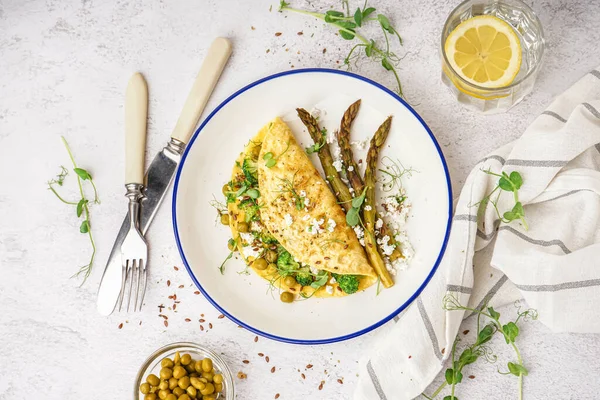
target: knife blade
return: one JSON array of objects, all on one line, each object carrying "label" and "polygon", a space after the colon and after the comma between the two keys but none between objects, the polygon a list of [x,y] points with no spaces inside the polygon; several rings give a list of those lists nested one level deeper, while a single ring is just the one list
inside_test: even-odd
[{"label": "knife blade", "polygon": [[[141,210],[139,226],[141,232],[144,236],[169,188],[186,145],[194,131],[198,121],[232,51],[230,42],[224,38],[217,38],[211,45],[186,101],[182,111],[168,143],[155,157],[146,173],[144,197],[141,201]],[[127,212],[123,221],[108,259],[100,284],[97,297],[97,308],[99,313],[107,316],[113,312],[118,301],[123,277],[120,251],[121,245],[129,229],[129,217]]]}]

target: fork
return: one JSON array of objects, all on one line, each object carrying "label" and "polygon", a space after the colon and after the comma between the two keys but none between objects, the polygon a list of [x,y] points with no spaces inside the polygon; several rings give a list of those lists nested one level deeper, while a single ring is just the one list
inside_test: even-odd
[{"label": "fork", "polygon": [[[146,241],[139,229],[140,201],[143,197],[143,185],[148,103],[148,91],[145,79],[140,73],[135,73],[131,78],[127,86],[125,104],[126,171],[125,178],[126,196],[129,200],[128,204],[130,227],[121,247],[122,269],[122,280],[119,305],[120,312],[125,296],[127,296],[127,311],[128,311],[135,292],[135,299],[133,311],[141,310],[145,294],[147,279],[147,268],[148,250]],[[138,309],[138,297],[140,300]]]}]

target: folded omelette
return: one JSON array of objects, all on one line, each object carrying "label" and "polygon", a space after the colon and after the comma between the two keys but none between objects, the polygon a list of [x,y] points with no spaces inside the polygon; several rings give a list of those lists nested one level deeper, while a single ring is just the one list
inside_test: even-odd
[{"label": "folded omelette", "polygon": [[345,214],[328,185],[311,162],[305,151],[297,142],[291,130],[279,117],[263,127],[248,144],[235,162],[231,180],[223,189],[227,199],[227,208],[232,236],[230,248],[238,250],[245,261],[256,274],[269,281],[272,286],[294,295],[323,297],[344,296],[366,288],[376,282],[377,276],[370,264],[352,228],[347,225]]}]

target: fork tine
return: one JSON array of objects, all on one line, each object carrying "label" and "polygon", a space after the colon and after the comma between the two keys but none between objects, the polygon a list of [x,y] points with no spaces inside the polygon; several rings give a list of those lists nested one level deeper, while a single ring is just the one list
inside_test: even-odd
[{"label": "fork tine", "polygon": [[137,261],[136,259],[136,271],[135,276],[136,274],[136,280],[135,301],[133,311],[135,312],[137,309],[138,300],[140,288],[141,274],[141,268],[140,264],[142,260],[138,259]]},{"label": "fork tine", "polygon": [[128,275],[131,279],[130,280],[129,291],[127,307],[127,312],[129,312],[132,294],[134,277],[135,276],[134,271],[136,263],[135,260],[128,260],[130,264],[130,269],[129,267]]},{"label": "fork tine", "polygon": [[127,274],[127,270],[128,260],[126,260],[124,264],[122,266],[122,279],[121,290],[119,296],[119,312],[121,311],[124,295],[126,284]]},{"label": "fork tine", "polygon": [[140,302],[139,311],[141,311],[145,294],[147,281],[147,274],[146,263],[144,259],[141,259],[140,261],[142,265],[142,268],[140,268],[142,278],[141,291]]}]

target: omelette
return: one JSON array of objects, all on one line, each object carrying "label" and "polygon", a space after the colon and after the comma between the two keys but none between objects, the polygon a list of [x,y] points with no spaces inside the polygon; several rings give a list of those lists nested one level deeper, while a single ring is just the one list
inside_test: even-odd
[{"label": "omelette", "polygon": [[290,128],[280,118],[276,118],[261,129],[248,144],[235,162],[230,181],[222,188],[227,200],[227,210],[232,237],[228,245],[232,251],[238,251],[250,270],[269,282],[270,286],[281,290],[280,299],[285,302],[290,302],[299,297],[340,297],[363,290],[377,281],[377,275],[370,265],[353,229],[347,225],[345,214],[328,185],[311,162],[305,151],[297,142]]}]

